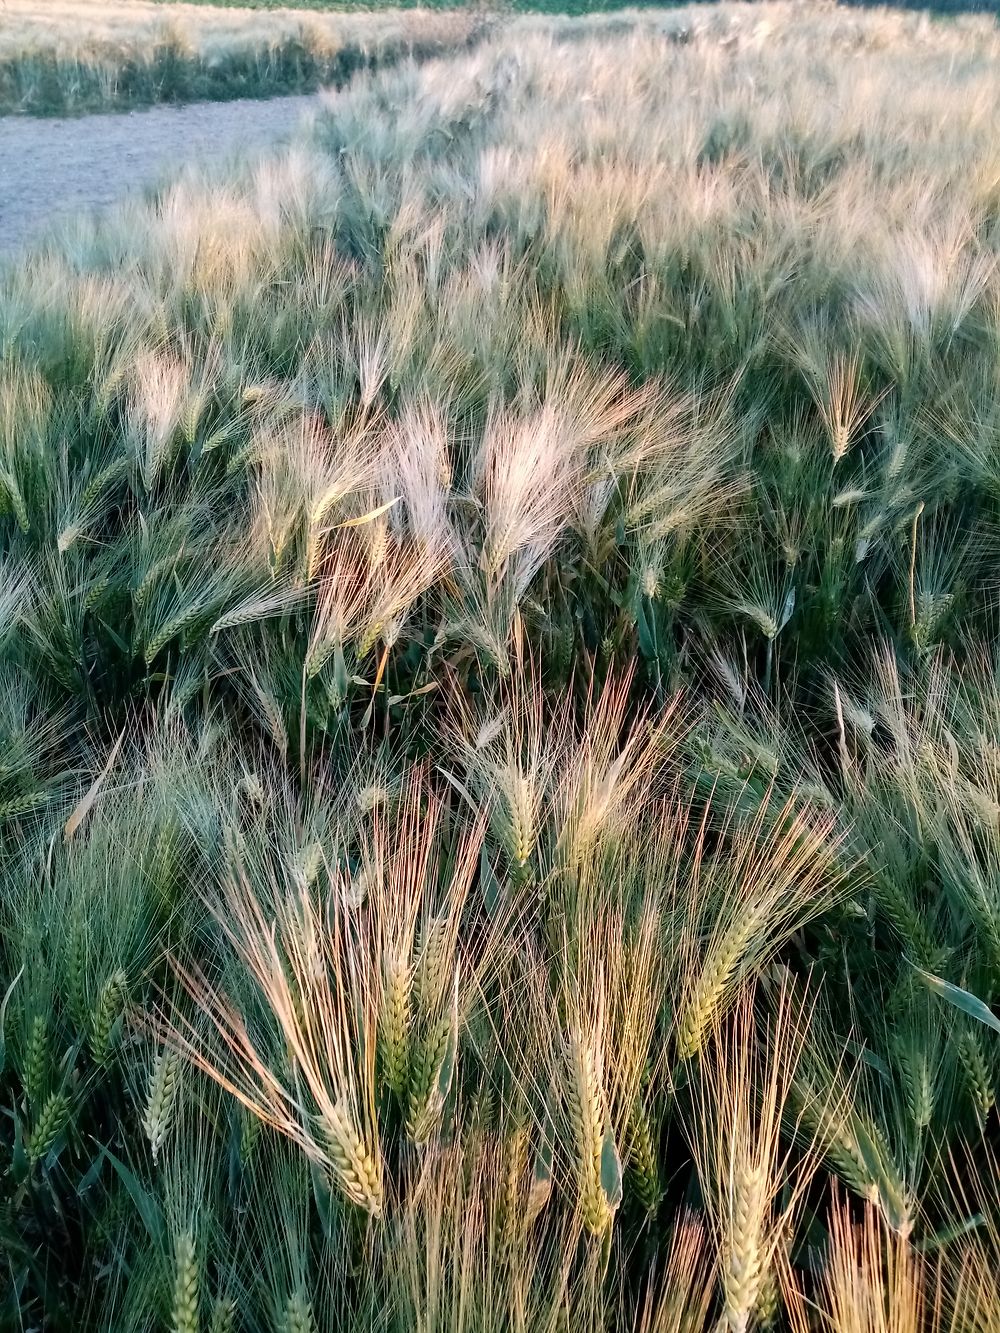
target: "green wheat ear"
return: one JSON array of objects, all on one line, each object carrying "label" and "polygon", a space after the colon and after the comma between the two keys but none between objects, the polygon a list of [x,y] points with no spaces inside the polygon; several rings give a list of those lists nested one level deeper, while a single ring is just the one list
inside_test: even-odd
[{"label": "green wheat ear", "polygon": [[281,1325],[282,1333],[316,1333],[316,1325],[313,1313],[312,1305],[305,1292],[299,1289],[289,1298],[283,1314]]},{"label": "green wheat ear", "polygon": [[60,1090],[50,1094],[41,1107],[28,1141],[28,1157],[32,1164],[36,1164],[47,1155],[70,1120],[71,1104],[69,1096]]},{"label": "green wheat ear", "polygon": [[641,1099],[637,1098],[630,1117],[628,1131],[629,1150],[628,1155],[628,1166],[633,1179],[636,1195],[645,1212],[651,1215],[656,1212],[663,1195],[663,1187],[661,1181],[652,1120],[643,1105]]},{"label": "green wheat ear", "polygon": [[95,1064],[103,1064],[110,1055],[113,1030],[122,1013],[126,996],[127,981],[124,971],[119,969],[110,976],[102,988],[91,1018],[88,1042],[91,1056]]},{"label": "green wheat ear", "polygon": [[86,1032],[88,1012],[86,996],[86,980],[88,964],[87,938],[86,927],[81,916],[77,914],[71,922],[66,961],[70,1015],[78,1033],[82,1035]]},{"label": "green wheat ear", "polygon": [[777,1276],[772,1265],[764,1275],[753,1311],[753,1318],[761,1330],[767,1331],[776,1328],[782,1311],[781,1293]]},{"label": "green wheat ear", "polygon": [[200,1279],[199,1262],[194,1237],[190,1231],[184,1231],[175,1238],[174,1249],[174,1276],[171,1318],[172,1333],[199,1333],[199,1299]]},{"label": "green wheat ear", "polygon": [[414,970],[413,965],[393,954],[384,960],[385,990],[382,1019],[380,1028],[382,1061],[386,1082],[401,1104],[405,1103],[409,1085],[411,1058],[410,1040],[412,1020],[411,1004]]},{"label": "green wheat ear", "polygon": [[958,1036],[957,1051],[965,1092],[973,1108],[980,1126],[984,1125],[996,1099],[994,1080],[991,1076],[991,1066],[995,1066],[995,1060],[990,1060],[986,1053],[986,1046],[982,1037],[970,1026]]},{"label": "green wheat ear", "polygon": [[24,1078],[25,1092],[29,1106],[34,1107],[41,1102],[48,1089],[49,1075],[49,1046],[47,1021],[44,1015],[39,1014],[33,1019],[26,1060]]},{"label": "green wheat ear", "polygon": [[208,1327],[208,1333],[234,1333],[236,1325],[236,1303],[232,1299],[220,1297],[214,1301]]},{"label": "green wheat ear", "polygon": [[165,1048],[157,1054],[150,1077],[147,1100],[143,1118],[143,1127],[150,1145],[153,1161],[156,1162],[172,1123],[179,1089],[180,1059],[178,1052]]},{"label": "green wheat ear", "polygon": [[430,1029],[414,1060],[410,1084],[409,1106],[406,1125],[408,1137],[416,1144],[425,1143],[434,1131],[441,1117],[454,1076],[457,1054],[457,1013],[443,1015]]}]

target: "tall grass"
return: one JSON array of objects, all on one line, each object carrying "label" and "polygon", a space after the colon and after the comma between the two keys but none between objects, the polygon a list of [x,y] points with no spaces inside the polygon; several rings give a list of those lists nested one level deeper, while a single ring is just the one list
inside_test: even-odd
[{"label": "tall grass", "polygon": [[215,7],[181,2],[165,7],[148,0],[6,0],[0,11],[0,114],[55,115],[130,108],[162,103],[266,97],[343,86],[358,72],[457,49],[474,43],[487,26],[485,18],[470,10],[437,11],[417,8],[404,12],[314,13],[283,9],[261,12],[239,7]]},{"label": "tall grass", "polygon": [[519,21],[473,51],[364,77],[326,107],[308,141],[222,181],[189,177],[99,223],[82,221],[4,273],[0,287],[0,1200],[5,1322],[24,1328],[482,1330],[995,1330],[1000,1319],[997,1117],[1000,878],[997,621],[998,37],[989,24],[760,4],[564,24]]}]

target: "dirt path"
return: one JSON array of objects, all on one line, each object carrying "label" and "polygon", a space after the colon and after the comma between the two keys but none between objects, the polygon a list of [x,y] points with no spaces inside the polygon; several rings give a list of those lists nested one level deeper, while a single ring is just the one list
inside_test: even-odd
[{"label": "dirt path", "polygon": [[7,256],[44,234],[51,222],[78,212],[102,208],[190,163],[221,164],[242,151],[258,149],[290,135],[307,111],[317,107],[317,97],[297,96],[260,101],[248,100],[156,108],[124,114],[104,114],[70,119],[0,118],[0,256]]}]

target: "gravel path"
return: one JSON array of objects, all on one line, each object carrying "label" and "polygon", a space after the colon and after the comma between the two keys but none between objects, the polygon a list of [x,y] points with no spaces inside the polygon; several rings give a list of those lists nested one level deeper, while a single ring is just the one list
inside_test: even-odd
[{"label": "gravel path", "polygon": [[221,165],[240,152],[262,148],[287,136],[319,100],[314,96],[208,103],[63,119],[0,117],[0,255],[8,255],[45,233],[51,221],[77,213],[102,208],[188,164]]}]

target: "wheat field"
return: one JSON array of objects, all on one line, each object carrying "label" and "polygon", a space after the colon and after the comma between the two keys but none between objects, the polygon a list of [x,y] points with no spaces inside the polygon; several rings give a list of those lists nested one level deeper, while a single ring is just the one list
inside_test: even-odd
[{"label": "wheat field", "polygon": [[1000,1325],[1000,1173],[997,1112],[1000,975],[1000,448],[1000,38],[994,23],[787,4],[723,5],[580,20],[516,19],[468,50],[356,77],[293,148],[223,178],[192,174],[100,221],[83,220],[0,274],[0,1324],[21,1329],[594,1333],[994,1333]]},{"label": "wheat field", "polygon": [[470,10],[411,9],[404,11],[316,12],[293,8],[256,9],[148,0],[4,0],[0,5],[0,115],[18,113],[44,115],[127,109],[152,104],[271,96],[343,85],[356,71],[384,66],[409,57],[437,54],[473,43],[488,26],[486,18]]}]

